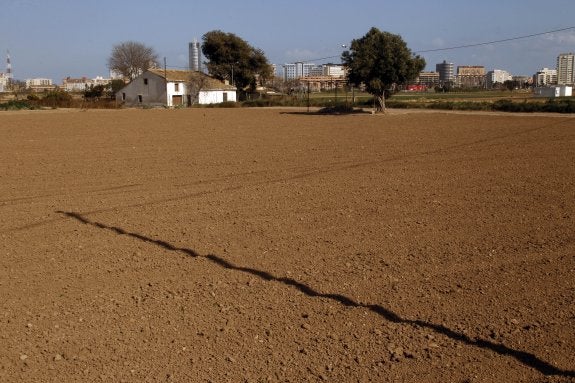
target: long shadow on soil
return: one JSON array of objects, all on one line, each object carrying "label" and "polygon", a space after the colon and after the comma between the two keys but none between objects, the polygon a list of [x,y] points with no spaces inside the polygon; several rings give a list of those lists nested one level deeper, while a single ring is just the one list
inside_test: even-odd
[{"label": "long shadow on soil", "polygon": [[475,339],[442,325],[419,320],[407,319],[380,305],[359,303],[344,295],[338,294],[322,293],[303,283],[291,278],[279,277],[265,271],[247,267],[238,266],[214,254],[202,255],[191,249],[177,247],[165,241],[155,239],[136,233],[129,232],[122,228],[108,225],[90,220],[81,214],[74,212],[57,211],[55,212],[76,220],[84,224],[115,233],[119,235],[125,235],[149,243],[153,244],[170,251],[180,252],[194,258],[203,257],[224,268],[249,274],[260,278],[266,281],[272,281],[279,282],[296,289],[310,297],[330,299],[348,307],[365,308],[379,315],[388,321],[399,324],[403,324],[430,329],[437,333],[442,334],[454,340],[473,346],[488,350],[504,356],[511,356],[521,363],[536,370],[545,375],[554,375],[568,377],[575,377],[575,370],[565,370],[558,368],[530,353],[514,349],[504,345],[481,339]]}]

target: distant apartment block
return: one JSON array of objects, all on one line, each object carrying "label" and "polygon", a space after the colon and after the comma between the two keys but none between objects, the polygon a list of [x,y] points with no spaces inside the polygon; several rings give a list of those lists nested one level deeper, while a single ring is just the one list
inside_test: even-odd
[{"label": "distant apartment block", "polygon": [[48,91],[53,90],[55,89],[55,85],[53,83],[52,79],[42,78],[33,78],[31,79],[27,79],[25,80],[26,88],[27,89],[37,92]]},{"label": "distant apartment block", "polygon": [[439,79],[440,83],[454,83],[455,81],[455,72],[454,68],[455,68],[453,63],[450,63],[444,60],[442,63],[436,64],[436,70],[439,74]]},{"label": "distant apartment block", "polygon": [[496,69],[491,71],[487,72],[486,77],[486,87],[488,88],[492,88],[498,84],[503,84],[507,81],[511,81],[512,80],[512,76],[508,71]]},{"label": "distant apartment block", "polygon": [[106,85],[110,83],[112,79],[107,79],[99,76],[97,78],[91,79],[85,77],[79,78],[74,78],[68,77],[63,80],[62,87],[64,91],[69,92],[82,92],[91,87],[101,85]]},{"label": "distant apartment block", "polygon": [[575,53],[561,53],[557,58],[557,85],[573,85],[575,82]]},{"label": "distant apartment block", "polygon": [[296,62],[296,63],[283,64],[283,76],[284,80],[291,80],[300,78],[314,76],[312,77],[325,76],[341,78],[345,77],[345,69],[342,65],[330,64],[318,65],[311,63]]},{"label": "distant apartment block", "polygon": [[321,76],[323,73],[323,66],[319,65],[315,65],[310,68],[309,69],[307,76]]},{"label": "distant apartment block", "polygon": [[458,66],[457,71],[456,82],[457,86],[464,88],[481,88],[485,86],[485,70],[484,66]]},{"label": "distant apartment block", "polygon": [[326,64],[322,66],[322,71],[321,75],[326,76],[342,78],[346,76],[346,71],[344,66],[343,65],[333,64]]},{"label": "distant apartment block", "polygon": [[533,82],[535,86],[542,86],[557,85],[557,69],[542,68],[534,74]]},{"label": "distant apartment block", "polygon": [[296,79],[302,77],[309,76],[311,71],[317,65],[310,63],[297,62],[295,63],[287,63],[283,65],[283,76],[284,80],[291,80]]},{"label": "distant apartment block", "polygon": [[3,73],[0,73],[0,92],[4,92],[8,90],[8,89],[10,78]]},{"label": "distant apartment block", "polygon": [[50,86],[54,85],[52,79],[40,78],[35,78],[31,79],[25,79],[26,87],[27,88],[42,86]]},{"label": "distant apartment block", "polygon": [[422,71],[421,73],[420,71],[418,78],[415,83],[428,86],[434,86],[439,84],[440,82],[440,73],[435,71],[436,72],[430,71]]}]

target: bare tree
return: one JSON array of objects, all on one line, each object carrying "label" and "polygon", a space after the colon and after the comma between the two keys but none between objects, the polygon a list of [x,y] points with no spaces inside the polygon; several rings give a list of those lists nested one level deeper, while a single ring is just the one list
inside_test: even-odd
[{"label": "bare tree", "polygon": [[199,93],[207,86],[210,79],[208,75],[198,71],[196,71],[191,73],[187,84],[188,88],[188,93],[190,97],[190,105],[193,105],[199,102]]},{"label": "bare tree", "polygon": [[133,79],[148,69],[158,67],[158,56],[154,49],[141,43],[133,41],[127,41],[118,44],[113,47],[111,54],[108,60],[108,66],[110,70],[116,71],[123,75],[127,79],[131,80]]}]

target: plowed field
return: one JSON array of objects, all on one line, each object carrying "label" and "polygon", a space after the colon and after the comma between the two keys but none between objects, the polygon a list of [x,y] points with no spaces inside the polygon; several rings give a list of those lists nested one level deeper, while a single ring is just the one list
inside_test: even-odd
[{"label": "plowed field", "polygon": [[0,113],[0,382],[573,382],[575,376],[575,117],[561,116],[393,112],[386,115],[321,116],[300,114],[289,110],[217,109],[182,110],[44,111]]}]

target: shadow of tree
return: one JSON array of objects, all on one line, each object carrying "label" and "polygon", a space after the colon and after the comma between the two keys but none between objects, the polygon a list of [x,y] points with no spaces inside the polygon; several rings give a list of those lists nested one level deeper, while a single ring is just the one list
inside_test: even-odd
[{"label": "shadow of tree", "polygon": [[223,268],[252,275],[266,281],[278,282],[295,289],[310,297],[327,299],[337,302],[343,306],[367,309],[387,320],[394,323],[429,329],[464,344],[491,351],[497,354],[514,358],[523,365],[534,369],[545,375],[552,375],[566,377],[575,377],[575,370],[567,370],[561,369],[539,358],[531,353],[511,348],[502,344],[482,339],[475,339],[442,325],[415,319],[407,319],[380,305],[374,304],[364,304],[356,301],[344,295],[331,293],[322,293],[303,283],[291,278],[279,277],[265,271],[247,267],[237,266],[221,257],[213,254],[202,255],[191,249],[177,247],[165,241],[151,238],[137,233],[129,232],[122,228],[108,225],[90,220],[81,214],[74,212],[57,211],[55,212],[88,225],[120,235],[125,235],[149,243],[156,245],[168,251],[180,252],[194,258],[202,257],[207,259]]}]

